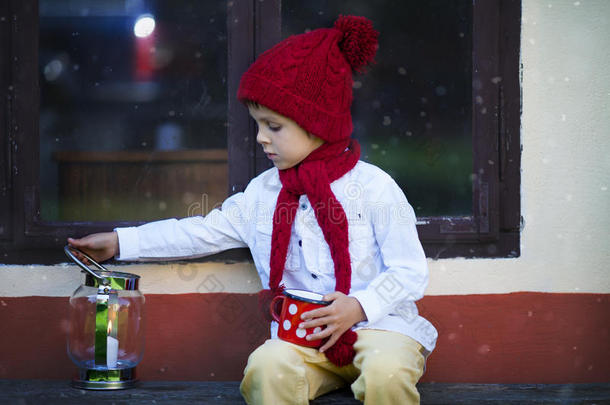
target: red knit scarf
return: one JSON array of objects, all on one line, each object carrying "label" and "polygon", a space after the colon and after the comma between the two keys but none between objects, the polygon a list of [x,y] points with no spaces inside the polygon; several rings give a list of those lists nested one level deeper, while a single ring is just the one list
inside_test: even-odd
[{"label": "red knit scarf", "polygon": [[[336,281],[335,290],[349,295],[351,284],[351,268],[348,239],[348,222],[344,211],[331,189],[330,183],[340,178],[355,166],[360,156],[360,147],[357,141],[352,139],[347,139],[334,143],[326,143],[315,150],[297,166],[278,172],[283,187],[279,194],[274,212],[271,248],[269,290],[263,290],[261,296],[261,304],[268,315],[268,303],[274,296],[282,293],[284,286],[280,286],[287,254],[293,224],[299,204],[300,195],[306,194],[314,210],[317,221],[322,230],[325,240],[329,246],[334,265],[334,272]],[[343,366],[351,363],[355,355],[353,345],[358,337],[351,329],[344,333],[336,343],[326,351],[327,358],[337,366]]]}]

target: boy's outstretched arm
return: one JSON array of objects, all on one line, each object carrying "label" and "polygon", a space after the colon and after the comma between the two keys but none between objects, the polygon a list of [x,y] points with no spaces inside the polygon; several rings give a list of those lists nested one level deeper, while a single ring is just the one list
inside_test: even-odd
[{"label": "boy's outstretched arm", "polygon": [[92,234],[79,239],[68,238],[68,243],[88,254],[97,261],[103,261],[114,257],[120,261],[154,261],[183,259],[207,256],[229,249],[249,246],[250,236],[250,223],[252,219],[248,217],[248,207],[252,199],[256,199],[255,188],[249,184],[245,191],[237,193],[229,197],[223,202],[222,207],[213,209],[205,216],[194,216],[178,219],[174,218],[151,222],[135,227],[117,228],[112,232]]},{"label": "boy's outstretched arm", "polygon": [[[69,238],[67,239],[69,246],[79,249],[97,261],[102,262],[107,260],[119,254],[119,244],[117,232],[105,232],[103,233],[99,233],[91,234],[79,239]],[[80,260],[86,264],[90,264],[88,260],[78,252],[74,252],[75,256]]]}]

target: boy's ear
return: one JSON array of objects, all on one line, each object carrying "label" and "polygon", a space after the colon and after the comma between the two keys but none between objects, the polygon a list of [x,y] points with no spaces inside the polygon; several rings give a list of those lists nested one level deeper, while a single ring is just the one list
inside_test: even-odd
[{"label": "boy's ear", "polygon": [[322,143],[326,142],[324,140],[309,132],[307,132],[308,137],[312,139],[319,139]]}]

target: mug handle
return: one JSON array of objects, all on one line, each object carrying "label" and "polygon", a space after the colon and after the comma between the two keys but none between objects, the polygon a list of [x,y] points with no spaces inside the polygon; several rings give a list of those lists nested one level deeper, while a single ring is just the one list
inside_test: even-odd
[{"label": "mug handle", "polygon": [[271,302],[270,305],[270,312],[272,317],[275,321],[279,323],[280,321],[280,316],[281,315],[276,312],[277,304],[279,300],[282,300],[282,305],[283,307],[283,302],[286,297],[282,295],[277,295],[279,296],[274,297]]}]

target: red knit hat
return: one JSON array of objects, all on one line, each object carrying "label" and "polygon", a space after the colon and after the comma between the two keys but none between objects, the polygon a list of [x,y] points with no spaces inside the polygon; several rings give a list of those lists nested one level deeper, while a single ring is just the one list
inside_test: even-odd
[{"label": "red knit hat", "polygon": [[374,30],[371,21],[363,17],[349,16],[341,16],[335,23],[333,28],[322,28],[306,33],[289,37],[261,55],[257,59],[242,76],[237,96],[240,101],[253,101],[293,120],[306,131],[330,143],[349,138],[353,128],[350,110],[352,99],[352,71],[360,72],[373,58],[376,52],[378,32]]}]

